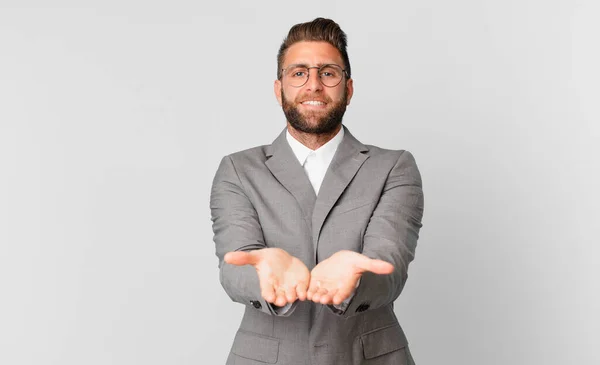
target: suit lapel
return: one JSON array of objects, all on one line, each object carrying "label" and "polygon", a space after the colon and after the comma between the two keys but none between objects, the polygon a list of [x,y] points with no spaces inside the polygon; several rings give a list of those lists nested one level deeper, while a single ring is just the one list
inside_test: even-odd
[{"label": "suit lapel", "polygon": [[266,148],[266,154],[267,160],[265,163],[267,167],[278,181],[293,195],[302,210],[305,221],[308,225],[309,231],[312,230],[311,224],[311,220],[316,200],[316,196],[311,184],[303,168],[298,161],[293,152],[286,139],[286,130],[285,128],[272,144]]},{"label": "suit lapel", "polygon": [[[322,182],[312,215],[313,244],[316,256],[318,240],[322,226],[330,211],[364,162],[369,156],[365,153],[369,149],[352,136],[346,127],[344,127],[344,137],[338,148]],[[310,181],[308,185],[310,188]]]}]

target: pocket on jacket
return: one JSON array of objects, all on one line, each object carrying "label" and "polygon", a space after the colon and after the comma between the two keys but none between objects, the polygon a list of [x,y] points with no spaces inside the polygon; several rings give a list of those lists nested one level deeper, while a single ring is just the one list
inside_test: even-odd
[{"label": "pocket on jacket", "polygon": [[377,329],[373,331],[366,333],[361,336],[361,340],[363,347],[364,359],[371,359],[406,347],[408,342],[399,324],[393,324],[393,325]]},{"label": "pocket on jacket", "polygon": [[236,355],[242,357],[265,363],[273,364],[277,363],[279,347],[279,340],[274,338],[239,330],[236,335],[233,344],[231,352]]}]

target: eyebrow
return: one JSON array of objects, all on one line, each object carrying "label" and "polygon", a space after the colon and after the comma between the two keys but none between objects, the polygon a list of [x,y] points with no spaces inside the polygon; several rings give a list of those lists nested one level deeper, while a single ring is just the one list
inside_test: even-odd
[{"label": "eyebrow", "polygon": [[[293,66],[298,67],[307,67],[305,68],[312,67],[307,64],[303,63],[297,63],[295,64],[291,64],[284,68],[285,69]],[[314,66],[319,67],[320,67],[324,65],[333,65],[340,66],[335,63],[327,62],[323,63],[318,63]]]}]

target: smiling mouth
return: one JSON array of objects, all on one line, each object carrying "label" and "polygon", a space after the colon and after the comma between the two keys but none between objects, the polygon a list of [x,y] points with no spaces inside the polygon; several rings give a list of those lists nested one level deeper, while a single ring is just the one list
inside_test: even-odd
[{"label": "smiling mouth", "polygon": [[322,101],[314,100],[306,100],[308,101],[304,101],[300,104],[305,105],[318,106],[322,106],[326,105],[326,103]]}]

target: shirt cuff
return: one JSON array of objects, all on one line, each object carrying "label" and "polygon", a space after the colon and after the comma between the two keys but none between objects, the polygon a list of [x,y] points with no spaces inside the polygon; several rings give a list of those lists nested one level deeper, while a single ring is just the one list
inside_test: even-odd
[{"label": "shirt cuff", "polygon": [[271,308],[273,309],[274,314],[279,315],[283,315],[287,313],[290,309],[293,303],[288,303],[282,307],[277,306],[273,304],[271,304]]}]

